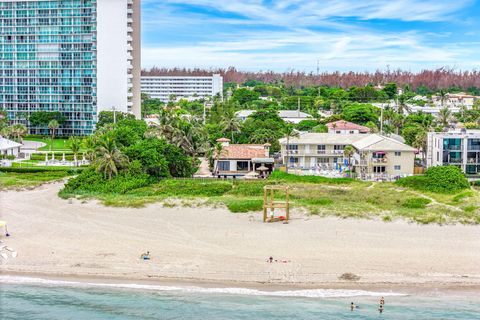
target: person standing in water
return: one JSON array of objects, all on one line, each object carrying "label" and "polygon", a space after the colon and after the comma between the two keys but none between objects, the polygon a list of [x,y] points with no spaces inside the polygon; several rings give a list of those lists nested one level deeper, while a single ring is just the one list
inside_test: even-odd
[{"label": "person standing in water", "polygon": [[380,301],[380,305],[384,305],[385,304],[385,300],[384,297],[381,297]]},{"label": "person standing in water", "polygon": [[380,304],[379,309],[378,309],[380,314],[384,313],[383,312],[383,304]]},{"label": "person standing in water", "polygon": [[352,301],[350,307],[352,312],[355,308],[355,306],[353,302]]}]

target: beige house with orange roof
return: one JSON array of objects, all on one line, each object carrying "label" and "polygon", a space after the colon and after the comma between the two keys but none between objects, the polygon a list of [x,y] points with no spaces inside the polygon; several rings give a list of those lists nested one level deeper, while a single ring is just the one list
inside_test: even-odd
[{"label": "beige house with orange roof", "polygon": [[250,176],[268,176],[273,171],[274,159],[269,157],[270,144],[230,144],[230,139],[225,138],[221,138],[216,141],[221,144],[222,148],[219,156],[215,155],[214,168],[214,176],[221,177],[244,178],[247,174]]},{"label": "beige house with orange roof", "polygon": [[343,120],[338,120],[338,121],[327,123],[326,125],[328,129],[328,133],[339,134],[366,134],[371,132],[371,129],[367,127]]}]

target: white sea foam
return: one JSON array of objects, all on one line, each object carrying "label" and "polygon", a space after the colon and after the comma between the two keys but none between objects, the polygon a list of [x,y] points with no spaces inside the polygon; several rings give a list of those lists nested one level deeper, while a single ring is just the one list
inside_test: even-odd
[{"label": "white sea foam", "polygon": [[32,284],[48,286],[81,287],[93,287],[114,288],[140,290],[145,290],[163,292],[179,292],[192,293],[215,294],[245,295],[254,296],[296,297],[311,298],[337,298],[348,297],[371,296],[379,297],[380,296],[406,296],[406,294],[391,292],[377,292],[361,290],[333,289],[317,289],[299,290],[277,291],[266,291],[244,288],[209,288],[190,286],[168,286],[137,284],[119,284],[82,282],[44,279],[40,278],[13,276],[0,276],[0,283],[11,284]]}]

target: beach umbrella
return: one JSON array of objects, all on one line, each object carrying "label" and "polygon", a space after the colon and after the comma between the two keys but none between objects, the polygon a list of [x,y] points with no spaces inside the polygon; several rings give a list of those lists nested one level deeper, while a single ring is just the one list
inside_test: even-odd
[{"label": "beach umbrella", "polygon": [[261,166],[256,169],[260,171],[265,171],[269,170],[266,166],[265,167],[263,163]]}]

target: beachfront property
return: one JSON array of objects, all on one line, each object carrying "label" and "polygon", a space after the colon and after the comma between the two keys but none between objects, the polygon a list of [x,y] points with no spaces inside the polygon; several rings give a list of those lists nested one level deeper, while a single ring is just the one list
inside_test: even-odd
[{"label": "beachfront property", "polygon": [[0,135],[0,155],[5,156],[11,156],[18,157],[21,151],[22,144],[16,142],[2,137]]},{"label": "beachfront property", "polygon": [[158,99],[166,103],[173,99],[176,101],[183,99],[189,100],[189,101],[218,96],[222,97],[223,93],[223,77],[219,74],[214,74],[211,76],[141,76],[141,92],[148,95],[152,99]]},{"label": "beachfront property", "polygon": [[473,105],[476,100],[480,99],[480,97],[475,96],[471,95],[462,92],[457,94],[448,93],[443,97],[439,95],[432,95],[432,100],[433,104],[437,107],[441,107],[446,106],[450,108],[453,107],[458,107],[464,106],[468,109],[472,109]]},{"label": "beachfront property", "polygon": [[[312,120],[312,116],[309,114],[302,112],[298,110],[279,110],[278,113],[279,117],[286,122],[289,123],[297,124],[304,120]],[[241,110],[237,112],[236,113],[237,118],[241,120],[242,121],[244,121],[251,115],[258,111],[256,110]]]},{"label": "beachfront property", "polygon": [[273,171],[274,165],[274,159],[269,156],[270,144],[230,144],[231,139],[221,138],[216,140],[222,147],[220,154],[221,155],[215,154],[214,168],[214,176],[228,178],[247,178],[266,177]]},{"label": "beachfront property", "polygon": [[468,175],[475,175],[480,173],[480,130],[468,130],[462,129],[460,130],[453,130],[446,132],[442,132],[438,133],[434,132],[429,132],[427,138],[427,167],[447,165],[454,165],[459,167]]},{"label": "beachfront property", "polygon": [[[414,164],[416,149],[391,138],[377,134],[361,134],[305,133],[296,138],[290,138],[288,148],[286,138],[280,138],[282,162],[290,168],[296,169],[296,173],[329,176],[339,176],[346,170],[353,170],[359,178],[366,180],[382,179],[389,180],[414,174]],[[353,153],[349,156],[345,154],[345,148],[349,145],[353,147]]]},{"label": "beachfront property", "polygon": [[340,121],[336,121],[328,123],[326,125],[328,129],[328,133],[337,134],[366,134],[371,132],[371,129],[365,126],[358,125],[354,123],[343,120],[338,120]]},{"label": "beachfront property", "polygon": [[[28,116],[37,111],[60,111],[67,121],[58,129],[57,135],[87,135],[93,133],[99,111],[113,110],[132,113],[140,118],[140,0],[32,0],[26,1],[0,0],[0,110],[6,110],[12,123],[22,123],[29,126]],[[48,134],[48,128],[30,127],[30,134]]]}]

